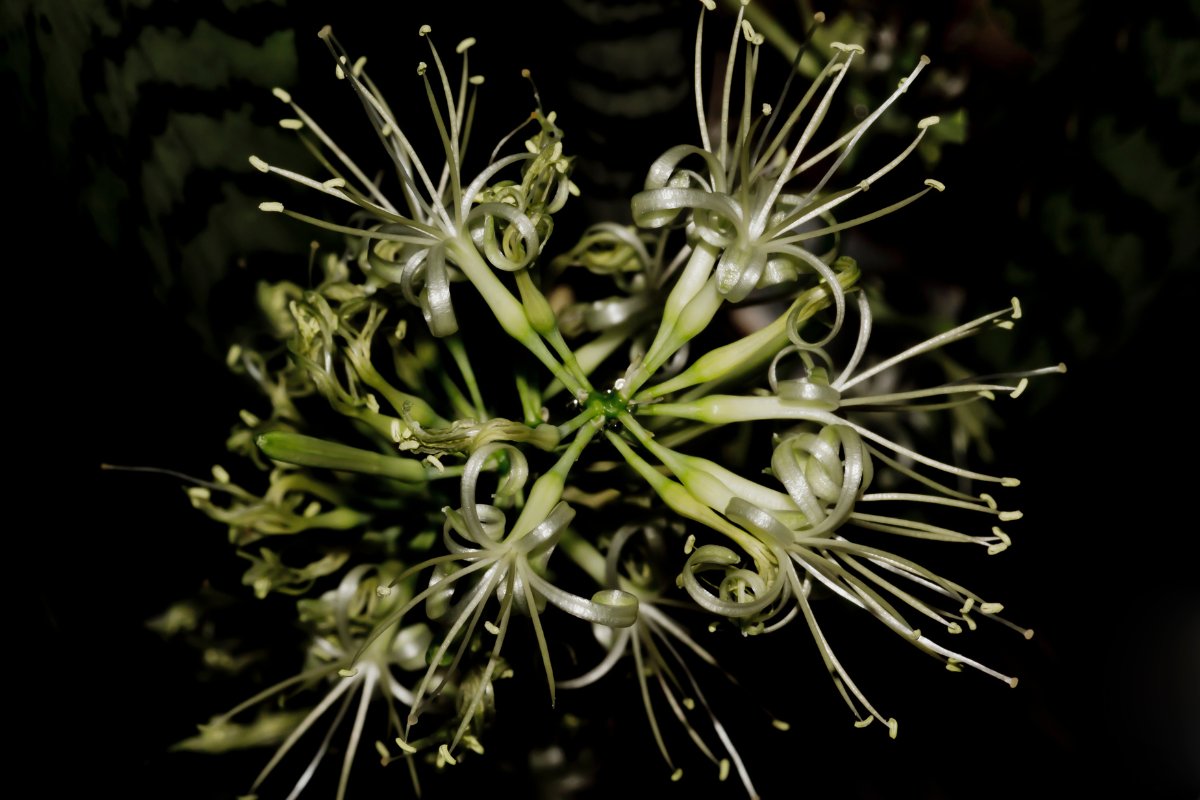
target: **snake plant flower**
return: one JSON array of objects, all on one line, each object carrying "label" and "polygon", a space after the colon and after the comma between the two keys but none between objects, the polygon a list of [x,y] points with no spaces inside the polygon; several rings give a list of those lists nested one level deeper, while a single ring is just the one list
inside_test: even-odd
[{"label": "snake plant flower", "polygon": [[[365,70],[365,59],[353,61],[327,26],[319,33],[336,61],[336,75],[352,87],[390,158],[401,186],[402,201],[392,201],[282,88],[274,92],[297,116],[284,120],[285,126],[294,130],[333,176],[322,182],[251,156],[251,162],[259,171],[278,175],[357,207],[362,226],[335,224],[291,210],[276,200],[260,204],[262,211],[281,213],[328,230],[349,235],[363,242],[369,279],[379,285],[398,285],[409,300],[420,306],[433,335],[445,338],[459,330],[451,299],[450,284],[455,274],[461,274],[479,291],[506,332],[524,345],[575,392],[586,387],[542,297],[533,287],[527,271],[552,229],[552,217],[576,190],[569,177],[571,161],[564,153],[554,115],[538,109],[529,119],[538,123],[538,132],[526,142],[527,151],[497,158],[495,151],[485,167],[472,178],[464,170],[476,92],[484,77],[470,74],[468,55],[476,40],[468,37],[455,47],[463,66],[455,89],[426,24],[418,33],[427,40],[440,87],[430,81],[427,62],[418,65],[445,158],[440,172],[428,168],[410,142],[384,98]],[[514,273],[520,299],[494,273]],[[498,175],[514,167],[521,170],[521,181],[500,180]],[[547,340],[566,363],[566,370],[546,346]]]},{"label": "snake plant flower", "polygon": [[[557,682],[560,689],[583,689],[608,676],[627,653],[631,652],[641,697],[656,746],[671,771],[671,780],[676,781],[683,777],[683,770],[674,764],[651,699],[650,683],[653,679],[672,714],[701,754],[717,767],[718,780],[725,781],[733,768],[751,799],[759,796],[742,757],[727,730],[712,709],[699,682],[685,656],[692,655],[736,684],[732,676],[720,668],[716,658],[667,613],[663,600],[667,583],[657,566],[666,542],[661,523],[622,526],[614,533],[604,556],[589,543],[575,536],[566,541],[574,561],[607,586],[618,586],[638,598],[638,618],[629,628],[613,629],[595,625],[597,637],[607,646],[607,653],[597,665],[578,677]],[[626,545],[640,533],[657,558],[649,558],[631,567]],[[719,744],[712,747],[689,718],[699,703]],[[787,724],[773,719],[776,729],[787,730]],[[619,574],[618,566],[626,565],[626,574]],[[723,749],[727,757],[716,755]]]},{"label": "snake plant flower", "polygon": [[[826,260],[801,246],[902,208],[931,190],[945,187],[931,179],[916,194],[848,221],[836,222],[831,213],[845,202],[871,188],[915,150],[936,117],[923,119],[912,142],[897,156],[856,181],[850,188],[829,192],[825,188],[872,124],[903,94],[930,60],[924,56],[886,100],[848,131],[814,154],[813,141],[855,57],[864,51],[859,45],[833,43],[834,54],[803,96],[789,109],[790,76],[777,103],[755,106],[754,91],[762,37],[739,10],[724,72],[719,117],[711,134],[705,110],[701,62],[704,10],[696,34],[695,94],[701,146],[681,145],[669,149],[650,167],[643,190],[631,202],[636,223],[650,228],[671,225],[683,214],[692,247],[691,256],[666,304],[661,328],[644,361],[627,379],[626,397],[632,395],[676,349],[706,327],[722,301],[744,301],[756,287],[807,273],[835,288],[838,284]],[[742,63],[740,110],[732,100],[738,60]],[[823,174],[799,189],[799,179],[827,161]],[[839,322],[845,306],[840,289],[834,289]]]},{"label": "snake plant flower", "polygon": [[[326,694],[305,714],[289,714],[281,726],[286,736],[255,780],[250,792],[257,792],[287,756],[321,719],[332,713],[333,720],[309,762],[294,783],[287,797],[297,798],[309,784],[329,750],[335,733],[353,708],[352,724],[341,770],[336,797],[341,800],[346,796],[351,769],[360,745],[371,703],[382,700],[397,745],[407,754],[416,750],[399,736],[400,716],[395,705],[412,706],[412,693],[397,679],[396,672],[410,672],[424,665],[424,655],[432,634],[423,622],[403,628],[393,624],[380,633],[375,624],[405,597],[401,592],[381,594],[376,590],[396,573],[393,565],[362,564],[349,570],[335,588],[316,600],[302,601],[302,607],[314,630],[307,667],[301,672],[262,691],[202,726],[202,740],[183,744],[189,749],[211,749],[229,729],[238,730],[233,718],[291,689],[328,683]],[[373,632],[369,647],[362,644],[368,632]],[[386,746],[377,741],[376,748],[383,751],[387,762]]]}]

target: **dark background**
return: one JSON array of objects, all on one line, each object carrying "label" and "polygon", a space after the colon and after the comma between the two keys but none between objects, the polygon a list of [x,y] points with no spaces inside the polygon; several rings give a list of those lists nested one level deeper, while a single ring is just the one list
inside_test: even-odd
[{"label": "dark background", "polygon": [[[1106,794],[1170,798],[1200,797],[1200,582],[1195,575],[1192,396],[1183,383],[1195,359],[1200,47],[1196,3],[1101,4],[963,0],[912,5],[870,1],[825,5],[828,14],[848,7],[870,29],[924,36],[935,65],[964,80],[960,93],[910,92],[902,102],[914,118],[963,106],[970,122],[965,146],[947,145],[932,171],[951,191],[866,228],[856,240],[866,272],[883,276],[898,308],[914,312],[950,299],[961,320],[1020,295],[1027,315],[1004,352],[978,355],[1025,367],[1065,360],[1071,370],[1003,409],[1006,427],[992,436],[1001,474],[1020,474],[1018,544],[1001,558],[957,561],[953,575],[1004,601],[1010,616],[1038,630],[1031,643],[993,631],[973,639],[985,661],[1022,678],[1016,691],[974,674],[951,676],[842,609],[823,609],[842,659],[875,702],[900,718],[900,739],[852,729],[805,633],[790,629],[780,642],[715,641],[714,648],[751,692],[720,697],[719,705],[763,795],[956,798]],[[10,507],[34,510],[29,522],[12,522],[19,637],[31,619],[33,649],[15,658],[36,713],[22,724],[31,760],[51,782],[149,797],[229,797],[248,787],[266,752],[209,757],[166,750],[246,692],[236,681],[205,680],[194,649],[160,640],[143,622],[207,582],[236,590],[239,568],[219,526],[194,514],[171,478],[99,472],[98,463],[159,465],[198,475],[223,458],[223,439],[249,391],[223,368],[223,347],[249,317],[248,290],[260,274],[278,277],[304,269],[308,233],[252,209],[279,188],[247,167],[248,151],[294,167],[308,163],[272,128],[281,109],[265,89],[281,82],[344,143],[368,139],[314,32],[327,21],[392,94],[410,98],[412,133],[428,119],[412,66],[427,57],[415,28],[430,22],[445,55],[463,35],[479,36],[472,62],[488,76],[477,141],[489,142],[523,118],[531,103],[517,69],[528,65],[581,161],[577,180],[592,199],[555,237],[562,248],[587,214],[617,205],[622,186],[668,145],[695,139],[694,116],[667,103],[687,73],[663,67],[647,76],[613,76],[572,44],[635,41],[638,47],[689,52],[695,5],[666,3],[648,19],[626,19],[616,2],[607,22],[558,4],[500,5],[485,12],[448,2],[403,15],[380,4],[348,3],[318,11],[292,3],[215,3],[200,17],[189,4],[76,2],[49,9],[25,2],[6,5],[2,81],[18,112],[10,120],[9,195],[19,209],[9,234],[10,302],[21,310],[8,347],[20,357],[9,379],[18,442],[33,441]],[[577,733],[557,734],[538,681],[506,684],[487,757],[426,781],[428,797],[489,789],[533,797],[527,750],[557,742],[594,777],[588,797],[708,794],[714,783],[677,728],[666,725],[686,779],[669,784],[630,682],[599,697],[563,697],[559,708],[590,721]],[[352,777],[351,794],[394,784],[407,791],[405,775],[362,764]],[[263,602],[240,622],[274,642],[287,608]],[[666,92],[617,118],[597,107],[650,86]],[[759,701],[793,723],[789,735],[773,731],[753,709]],[[795,9],[773,5],[786,23]]]}]

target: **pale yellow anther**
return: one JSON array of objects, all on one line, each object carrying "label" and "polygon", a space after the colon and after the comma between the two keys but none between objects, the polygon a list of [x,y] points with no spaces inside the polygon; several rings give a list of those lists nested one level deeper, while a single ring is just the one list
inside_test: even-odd
[{"label": "pale yellow anther", "polygon": [[425,75],[427,68],[426,62],[420,61],[417,67],[417,75],[421,76]]},{"label": "pale yellow anther", "polygon": [[1016,478],[1010,477],[1002,477],[1001,480],[1001,486],[1008,488],[1014,488],[1020,486],[1020,480]]},{"label": "pale yellow anther", "polygon": [[259,209],[264,212],[277,213],[284,211],[284,206],[281,202],[269,201],[259,203]]},{"label": "pale yellow anther", "polygon": [[1004,609],[1002,604],[994,602],[985,602],[980,604],[979,609],[982,614],[993,614],[998,613]]},{"label": "pale yellow anther", "polygon": [[286,118],[278,120],[280,127],[286,130],[300,130],[305,126],[301,120],[293,118]]},{"label": "pale yellow anther", "polygon": [[919,63],[921,66],[925,66],[932,62],[928,56],[923,54],[919,59]]},{"label": "pale yellow anther", "polygon": [[997,320],[994,324],[998,327],[1004,330],[1012,330],[1015,326],[1013,321],[1009,320]]},{"label": "pale yellow anther", "polygon": [[400,738],[398,737],[394,740],[396,744],[403,752],[411,754],[416,752],[416,749]]},{"label": "pale yellow anther", "polygon": [[340,63],[335,66],[335,74],[338,80],[344,80],[346,76],[345,72],[343,68]]},{"label": "pale yellow anther", "polygon": [[955,622],[950,622],[947,627],[947,633],[955,635],[962,633],[962,628],[959,624]]},{"label": "pale yellow anther", "polygon": [[488,620],[484,622],[484,627],[487,632],[493,635],[499,635],[500,630],[492,621]]},{"label": "pale yellow anther", "polygon": [[432,30],[431,26],[426,24],[419,27],[419,36],[423,37],[429,34]]},{"label": "pale yellow anther", "polygon": [[730,763],[728,759],[723,758],[719,761],[718,768],[718,779],[723,782],[728,778],[730,771]]},{"label": "pale yellow anther", "polygon": [[455,51],[458,54],[462,54],[471,47],[476,44],[476,39],[473,37],[467,37],[457,44]]},{"label": "pale yellow anther", "polygon": [[998,506],[994,498],[990,494],[986,493],[981,493],[978,497],[982,500],[987,504],[990,509],[995,510],[999,507]]},{"label": "pale yellow anther", "polygon": [[211,471],[216,481],[219,483],[225,484],[230,482],[230,477],[227,471],[220,465],[213,465]]},{"label": "pale yellow anther", "polygon": [[345,179],[338,177],[334,177],[323,182],[323,186],[328,189],[344,189],[346,185]]},{"label": "pale yellow anther", "polygon": [[716,9],[716,5],[715,0],[700,0],[701,3],[707,11],[712,11]]},{"label": "pale yellow anther", "polygon": [[945,668],[951,672],[960,673],[963,671],[961,667],[955,660],[951,659],[946,662]]},{"label": "pale yellow anther", "polygon": [[355,668],[344,668],[337,671],[340,677],[346,678],[350,678],[355,676],[358,674],[358,670]]},{"label": "pale yellow anther", "polygon": [[1019,679],[1015,677],[1009,678],[1009,683],[1010,687],[1015,689],[1018,685]]},{"label": "pale yellow anther", "polygon": [[946,188],[944,183],[935,179],[926,179],[923,184],[940,192],[943,192]]},{"label": "pale yellow anther", "polygon": [[864,728],[868,726],[873,723],[874,719],[873,717],[867,717],[867,718],[858,720],[853,723],[854,727],[860,729]]},{"label": "pale yellow anther", "polygon": [[270,168],[268,163],[262,159],[252,154],[249,158],[249,162],[254,168],[263,173],[269,172]]},{"label": "pale yellow anther", "polygon": [[246,426],[253,427],[258,425],[262,422],[257,416],[247,410],[243,409],[239,411],[239,417]]},{"label": "pale yellow anther", "polygon": [[434,455],[430,454],[425,457],[424,461],[429,464],[440,473],[444,472],[445,468],[441,461]]},{"label": "pale yellow anther", "polygon": [[390,596],[392,593],[392,587],[383,585],[376,587],[376,593],[377,597],[384,598]]},{"label": "pale yellow anther", "polygon": [[686,710],[694,710],[695,706],[695,702],[693,698],[686,697],[682,699],[682,704]]},{"label": "pale yellow anther", "polygon": [[670,778],[672,782],[678,782],[682,778],[683,774],[682,768],[677,768],[672,774]]},{"label": "pale yellow anther", "polygon": [[360,77],[367,61],[366,56],[360,56],[353,65],[351,72],[354,77]]},{"label": "pale yellow anther", "polygon": [[689,534],[684,546],[684,553],[689,555],[693,552],[695,545],[695,538],[694,534]]},{"label": "pale yellow anther", "polygon": [[790,724],[783,720],[773,719],[772,722],[772,726],[781,731],[786,731],[790,730]]},{"label": "pale yellow anther", "polygon": [[302,512],[302,516],[305,518],[310,519],[318,515],[321,511],[321,506],[319,501],[314,500],[309,503]]},{"label": "pale yellow anther", "polygon": [[825,12],[818,12],[814,13],[813,18],[814,23],[819,24],[823,24],[826,18]]},{"label": "pale yellow anther", "polygon": [[474,75],[469,78],[468,81],[471,85],[477,86],[482,85],[485,81],[485,77],[482,75]]},{"label": "pale yellow anther", "polygon": [[390,137],[393,131],[393,127],[390,121],[384,123],[380,130],[380,133],[382,137],[386,138]]},{"label": "pale yellow anther", "polygon": [[453,766],[457,764],[457,760],[452,755],[447,744],[444,743],[439,746],[438,753],[438,762]]},{"label": "pale yellow anther", "polygon": [[1014,521],[1023,518],[1023,513],[1019,510],[1015,510],[1013,511],[1005,511],[999,512],[998,518],[1002,521]]},{"label": "pale yellow anther", "polygon": [[938,124],[940,121],[940,117],[935,115],[924,118],[918,122],[918,128],[922,130]]},{"label": "pale yellow anther", "polygon": [[772,104],[763,102],[762,107],[762,113],[764,116],[768,116],[772,113],[773,109]]},{"label": "pale yellow anther", "polygon": [[384,744],[381,741],[375,740],[375,747],[386,767],[386,763],[390,758],[390,754]]},{"label": "pale yellow anther", "polygon": [[887,723],[889,728],[889,738],[894,739],[897,737],[898,729],[898,721],[894,718],[890,718]]},{"label": "pale yellow anther", "polygon": [[969,596],[960,609],[960,613],[966,614],[972,610],[975,604],[975,599]]},{"label": "pale yellow anther", "polygon": [[865,53],[865,49],[861,46],[856,44],[848,44],[840,42],[834,42],[830,44],[831,48],[839,51],[857,54],[861,54]]},{"label": "pale yellow anther", "polygon": [[273,95],[284,103],[291,103],[292,101],[291,95],[285,89],[278,87],[274,87],[272,90]]},{"label": "pale yellow anther", "polygon": [[227,366],[232,367],[240,360],[243,352],[242,348],[239,344],[234,344],[228,349],[225,361]]},{"label": "pale yellow anther", "polygon": [[990,401],[994,401],[995,397],[994,393],[989,390],[980,390],[978,393],[979,396]]}]

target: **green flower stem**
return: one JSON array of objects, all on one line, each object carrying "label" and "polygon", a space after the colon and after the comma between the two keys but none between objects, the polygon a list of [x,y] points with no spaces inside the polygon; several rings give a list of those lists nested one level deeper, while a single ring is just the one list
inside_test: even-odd
[{"label": "green flower stem", "polygon": [[[800,294],[788,309],[768,325],[739,340],[715,349],[698,358],[690,367],[672,378],[643,391],[636,396],[636,402],[646,402],[698,384],[733,378],[745,372],[758,369],[788,343],[788,329],[791,319],[797,324],[804,323],[819,311],[828,307],[832,301],[831,294],[823,283]],[[838,282],[843,291],[849,291],[857,282],[861,272],[855,267],[845,269],[837,274]]]},{"label": "green flower stem", "polygon": [[523,306],[500,281],[469,239],[465,241],[460,237],[446,240],[447,252],[484,298],[503,329],[512,337],[528,349],[573,393],[578,395],[582,390],[582,386],[574,377],[567,373],[546,346],[532,325]]},{"label": "green flower stem", "polygon": [[353,364],[356,372],[364,383],[381,394],[384,398],[399,414],[406,410],[411,417],[424,426],[442,426],[450,423],[444,419],[424,399],[397,389],[381,376],[370,361],[365,359],[354,359]]},{"label": "green flower stem", "polygon": [[634,417],[627,413],[621,415],[619,419],[647,450],[654,454],[684,485],[694,496],[716,511],[722,512],[735,497],[740,498],[765,509],[780,509],[796,512],[795,502],[785,493],[770,489],[740,476],[707,459],[680,453],[658,442]]},{"label": "green flower stem", "polygon": [[592,543],[575,533],[572,529],[568,528],[562,535],[558,544],[559,550],[564,553],[599,585],[605,585],[606,577],[606,558]]},{"label": "green flower stem", "polygon": [[600,412],[595,408],[589,405],[582,411],[572,419],[562,425],[558,426],[560,440],[566,438],[569,434],[588,422],[598,417]]},{"label": "green flower stem", "polygon": [[644,460],[619,435],[607,430],[605,435],[633,468],[643,477],[670,508],[680,515],[698,522],[726,536],[738,544],[755,562],[763,573],[776,569],[775,561],[768,548],[754,537],[731,523],[699,500],[683,485],[666,477]]},{"label": "green flower stem", "polygon": [[576,355],[567,344],[558,327],[556,317],[544,295],[534,284],[529,270],[522,270],[516,273],[516,280],[525,310],[533,328],[551,345],[562,360],[565,367],[579,382],[582,388],[590,393],[592,389],[587,377],[577,361]]},{"label": "green flower stem", "polygon": [[466,384],[476,414],[475,419],[480,422],[488,421],[488,416],[480,390],[466,350],[461,339],[457,334],[443,340],[455,361]]},{"label": "green flower stem", "polygon": [[[576,360],[583,374],[588,377],[625,341],[636,327],[638,319],[630,319],[601,333],[575,351]],[[555,395],[565,387],[556,379],[548,387],[545,393],[547,399]]]},{"label": "green flower stem", "polygon": [[295,433],[276,431],[262,434],[257,437],[256,444],[265,455],[274,460],[303,466],[355,472],[386,477],[408,482],[424,482],[426,478],[426,469],[418,460],[372,452],[330,441]]},{"label": "green flower stem", "polygon": [[534,427],[542,423],[541,412],[543,399],[535,387],[531,385],[522,373],[516,372],[515,379],[518,393],[520,400],[525,424]]},{"label": "green flower stem", "polygon": [[688,305],[705,287],[709,280],[718,255],[718,248],[701,241],[693,251],[677,282],[668,296],[664,306],[661,324],[657,334],[641,363],[631,372],[622,391],[622,397],[626,399],[633,395],[675,351],[663,352],[675,334],[675,327]]},{"label": "green flower stem", "polygon": [[515,541],[526,534],[547,518],[561,499],[567,477],[572,467],[596,432],[598,427],[591,425],[583,425],[573,441],[566,449],[555,466],[537,479],[530,491],[522,512],[513,526],[509,541]]},{"label": "green flower stem", "polygon": [[441,371],[438,375],[441,384],[448,396],[453,414],[460,419],[475,418],[476,411],[463,392],[447,372]]}]

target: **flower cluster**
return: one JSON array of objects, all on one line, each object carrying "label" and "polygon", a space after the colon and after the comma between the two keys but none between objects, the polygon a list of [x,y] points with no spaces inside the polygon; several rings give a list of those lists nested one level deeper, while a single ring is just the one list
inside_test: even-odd
[{"label": "flower cluster", "polygon": [[[229,526],[230,540],[251,563],[244,582],[258,595],[293,594],[311,643],[296,675],[209,722],[185,747],[221,751],[235,744],[279,743],[252,789],[285,794],[285,760],[328,715],[333,723],[291,778],[290,798],[307,787],[345,717],[351,719],[337,793],[344,797],[361,742],[370,738],[385,765],[399,759],[444,769],[483,751],[490,719],[503,711],[502,678],[542,670],[550,694],[612,682],[632,671],[671,779],[681,779],[655,708],[667,707],[722,780],[735,772],[749,796],[757,797],[748,764],[710,705],[694,668],[718,666],[679,607],[748,636],[777,635],[799,618],[859,727],[879,720],[895,737],[898,723],[870,701],[842,664],[819,621],[820,593],[845,601],[953,672],[967,666],[1015,686],[1017,682],[945,643],[985,618],[1027,632],[998,616],[1003,607],[901,554],[906,539],[974,545],[996,555],[1012,543],[1002,524],[1020,518],[976,485],[1001,489],[1018,483],[925,455],[912,444],[928,414],[1021,395],[1029,378],[1061,367],[908,386],[908,363],[967,337],[1011,327],[1022,315],[1018,301],[883,359],[872,354],[873,307],[856,262],[840,253],[841,231],[903,208],[943,184],[931,179],[901,199],[837,218],[913,153],[937,118],[921,120],[910,143],[889,161],[844,174],[848,155],[928,64],[923,56],[891,95],[845,132],[827,133],[826,117],[862,47],[841,43],[799,99],[789,78],[779,98],[764,103],[755,85],[763,38],[739,11],[721,76],[719,108],[709,114],[702,58],[705,10],[696,33],[695,85],[699,143],[674,146],[653,163],[632,205],[635,227],[600,221],[556,257],[548,250],[557,218],[577,191],[556,115],[540,106],[471,173],[467,149],[480,77],[469,69],[470,38],[456,46],[460,68],[454,76],[423,26],[431,63],[418,66],[442,149],[439,164],[421,158],[366,69],[325,29],[337,73],[360,102],[391,162],[394,193],[359,167],[283,89],[275,92],[291,113],[285,119],[329,175],[321,180],[250,157],[253,165],[349,205],[343,221],[331,222],[271,200],[260,207],[339,234],[342,244],[320,255],[317,285],[263,284],[258,299],[278,347],[236,347],[229,363],[259,383],[266,401],[243,417],[228,446],[261,469],[262,491],[236,485],[225,470],[189,490],[194,506]],[[571,621],[592,626],[601,645],[595,666],[572,664],[567,679],[553,635]],[[314,698],[308,711],[265,712],[252,724],[234,719],[287,689]],[[538,653],[508,652],[512,626],[529,626]],[[736,458],[709,446],[721,430],[745,438]],[[766,324],[739,330],[730,320],[753,307]],[[508,141],[524,137],[523,150],[503,156]]]}]

